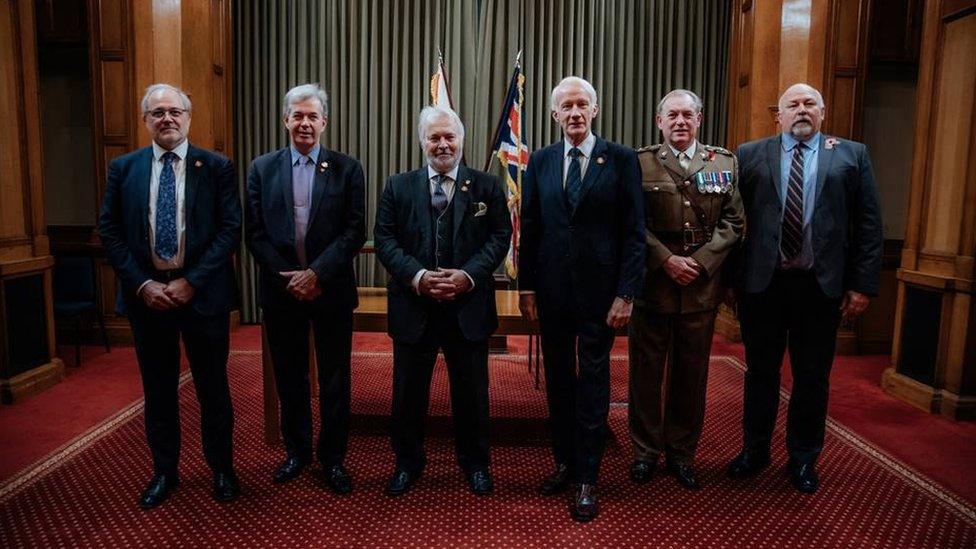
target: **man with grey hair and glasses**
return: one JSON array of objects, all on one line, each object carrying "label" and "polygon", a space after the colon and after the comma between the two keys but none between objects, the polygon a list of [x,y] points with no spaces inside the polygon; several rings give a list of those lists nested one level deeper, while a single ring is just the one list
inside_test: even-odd
[{"label": "man with grey hair and glasses", "polygon": [[489,450],[488,339],[498,326],[492,274],[507,254],[512,229],[505,195],[498,178],[461,165],[465,128],[454,111],[438,107],[425,107],[419,115],[418,136],[427,161],[423,168],[392,176],[386,183],[378,208],[374,233],[377,256],[388,272],[388,329],[394,345],[392,416],[391,436],[397,464],[385,491],[394,497],[408,491],[425,469],[424,432],[432,374],[438,351],[443,351],[448,370],[457,459],[471,491],[479,496],[493,491]]},{"label": "man with grey hair and glasses", "polygon": [[309,331],[313,335],[318,376],[320,423],[316,453],[327,487],[336,494],[347,494],[353,490],[353,480],[343,465],[347,449],[350,409],[353,311],[359,303],[353,262],[365,241],[365,189],[363,168],[358,160],[324,147],[318,142],[329,121],[328,94],[316,84],[303,84],[290,89],[283,98],[283,125],[289,136],[289,146],[254,159],[248,172],[245,209],[245,231],[247,246],[259,267],[259,300],[281,408],[281,429],[287,456],[273,474],[274,483],[283,483],[296,479],[313,458],[313,443],[309,359]]},{"label": "man with grey hair and glasses", "polygon": [[213,498],[219,501],[231,501],[239,495],[239,485],[232,463],[233,412],[226,371],[229,348],[229,314],[238,301],[237,285],[231,258],[240,241],[241,212],[233,163],[223,156],[191,145],[188,141],[192,105],[184,91],[165,83],[148,86],[141,103],[143,123],[152,140],[151,145],[114,159],[109,165],[105,192],[99,219],[99,234],[109,263],[115,268],[119,285],[119,310],[129,317],[144,390],[146,433],[153,460],[154,474],[138,503],[145,510],[162,504],[179,483],[180,424],[178,402],[180,367],[180,343],[182,339],[200,405],[203,449],[207,464],[213,472]]}]

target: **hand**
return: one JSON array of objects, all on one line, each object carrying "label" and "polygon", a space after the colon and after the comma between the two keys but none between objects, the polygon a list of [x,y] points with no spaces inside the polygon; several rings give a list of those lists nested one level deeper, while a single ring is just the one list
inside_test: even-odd
[{"label": "hand", "polygon": [[842,314],[842,320],[846,322],[855,318],[863,313],[867,307],[870,301],[869,297],[861,293],[854,291],[847,291],[843,297],[840,309]]},{"label": "hand", "polygon": [[453,291],[447,291],[444,299],[452,299],[471,290],[473,285],[468,275],[463,271],[459,269],[440,269],[437,271],[446,275],[447,282],[453,285]]},{"label": "hand", "polygon": [[428,270],[422,276],[418,284],[418,290],[421,294],[432,298],[436,300],[445,300],[453,298],[455,290],[455,286],[446,272],[441,270],[433,271]]},{"label": "hand", "polygon": [[288,279],[287,291],[296,299],[305,301],[314,299],[322,294],[322,290],[318,284],[318,279],[316,273],[311,269],[306,269],[301,271],[289,271],[281,272],[280,275]]},{"label": "hand", "polygon": [[685,286],[697,279],[700,274],[701,266],[693,258],[674,255],[670,255],[664,264],[664,268],[669,277],[680,285]]},{"label": "hand", "polygon": [[629,322],[633,308],[633,302],[629,303],[620,297],[616,297],[613,302],[610,310],[608,313],[606,321],[608,326],[615,329],[625,326]]},{"label": "hand", "polygon": [[519,294],[519,309],[524,320],[530,322],[536,322],[538,318],[536,306],[535,294]]},{"label": "hand", "polygon": [[170,298],[175,305],[179,306],[186,305],[193,297],[196,289],[184,278],[178,278],[166,284],[163,290],[166,295]]},{"label": "hand", "polygon": [[166,285],[160,282],[154,281],[149,281],[142,289],[140,295],[147,306],[155,310],[162,311],[171,309],[177,306],[175,302],[165,293]]}]

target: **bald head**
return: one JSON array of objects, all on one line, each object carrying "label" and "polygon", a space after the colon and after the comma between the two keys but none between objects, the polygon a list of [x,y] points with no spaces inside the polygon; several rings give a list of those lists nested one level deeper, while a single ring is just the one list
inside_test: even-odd
[{"label": "bald head", "polygon": [[800,141],[806,141],[820,131],[825,115],[825,107],[822,95],[818,90],[805,83],[798,83],[789,87],[779,99],[777,118],[784,133],[788,133]]}]

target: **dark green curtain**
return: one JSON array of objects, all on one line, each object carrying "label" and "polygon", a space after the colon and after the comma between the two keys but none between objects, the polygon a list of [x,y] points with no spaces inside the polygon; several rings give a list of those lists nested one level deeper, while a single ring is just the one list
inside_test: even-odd
[{"label": "dark green curtain", "polygon": [[[590,80],[598,91],[600,111],[593,128],[602,137],[638,148],[660,140],[653,118],[661,95],[676,87],[691,89],[703,97],[706,118],[699,137],[704,143],[723,144],[725,134],[729,33],[732,20],[728,0],[265,0],[235,3],[235,152],[242,187],[251,158],[288,145],[281,118],[281,98],[292,85],[317,81],[330,93],[330,122],[323,139],[324,146],[355,156],[363,163],[367,178],[367,225],[370,239],[378,198],[387,176],[422,165],[423,158],[416,135],[416,115],[429,100],[429,79],[436,67],[438,48],[443,54],[454,104],[466,127],[465,161],[479,170],[484,164],[517,52],[522,50],[526,105],[524,111],[526,140],[532,151],[560,138],[549,112],[549,93],[563,76],[576,75]],[[254,265],[246,250],[242,255],[243,319],[249,322],[257,320]],[[386,272],[370,253],[356,260],[361,285],[384,285]]]}]

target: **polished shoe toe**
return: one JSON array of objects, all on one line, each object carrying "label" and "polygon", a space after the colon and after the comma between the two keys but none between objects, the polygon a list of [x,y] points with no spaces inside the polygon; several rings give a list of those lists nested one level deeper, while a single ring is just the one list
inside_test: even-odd
[{"label": "polished shoe toe", "polygon": [[493,482],[491,474],[488,470],[477,470],[468,475],[467,479],[470,491],[477,495],[485,495],[491,493],[493,490]]},{"label": "polished shoe toe", "polygon": [[743,451],[731,461],[727,470],[727,475],[732,478],[739,479],[749,478],[757,475],[770,464],[770,460],[769,455]]},{"label": "polished shoe toe", "polygon": [[215,473],[213,483],[213,488],[212,495],[215,500],[221,502],[228,502],[237,498],[240,493],[240,487],[239,482],[235,474],[232,472],[225,472]]},{"label": "polished shoe toe", "polygon": [[595,485],[589,484],[581,484],[578,489],[575,497],[570,506],[570,514],[573,519],[579,522],[588,522],[596,518],[599,511],[599,507],[597,498]]},{"label": "polished shoe toe", "polygon": [[350,494],[353,490],[353,485],[352,478],[342,465],[334,465],[324,470],[324,475],[326,486],[333,492],[340,495]]},{"label": "polished shoe toe", "polygon": [[385,491],[388,495],[395,496],[401,495],[409,491],[419,477],[419,473],[413,474],[404,469],[397,469],[394,473],[387,485]]},{"label": "polished shoe toe", "polygon": [[275,472],[273,476],[273,481],[278,484],[290,481],[298,477],[301,473],[306,465],[305,461],[299,459],[294,457],[287,457],[282,463]]},{"label": "polished shoe toe", "polygon": [[546,496],[560,494],[567,490],[570,486],[570,475],[568,467],[563,464],[557,464],[555,471],[545,478],[541,484],[538,491],[542,495]]},{"label": "polished shoe toe", "polygon": [[164,502],[170,494],[179,484],[179,479],[177,475],[173,474],[158,474],[153,476],[148,485],[141,495],[138,505],[143,509],[150,509],[158,506]]},{"label": "polished shoe toe", "polygon": [[674,476],[678,483],[683,487],[690,490],[696,490],[700,489],[700,485],[697,479],[695,471],[692,465],[685,463],[680,463],[676,462],[668,464],[668,469],[672,476]]},{"label": "polished shoe toe", "polygon": [[790,478],[793,485],[800,493],[815,493],[819,487],[819,478],[813,463],[804,463],[802,464],[791,464],[790,469]]},{"label": "polished shoe toe", "polygon": [[646,484],[652,480],[656,468],[657,462],[655,461],[643,460],[635,460],[630,469],[630,477],[631,481],[637,484]]}]

